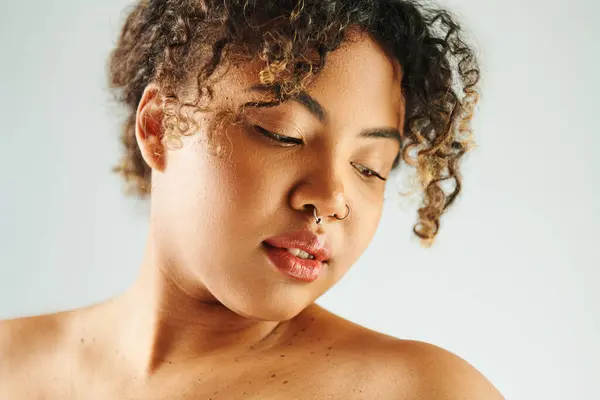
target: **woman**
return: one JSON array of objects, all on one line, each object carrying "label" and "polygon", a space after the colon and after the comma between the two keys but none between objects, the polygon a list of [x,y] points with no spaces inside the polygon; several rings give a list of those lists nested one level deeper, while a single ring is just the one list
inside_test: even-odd
[{"label": "woman", "polygon": [[414,231],[427,245],[438,232],[440,217],[461,190],[457,163],[470,145],[469,122],[477,97],[478,68],[475,56],[460,35],[459,25],[445,11],[425,9],[413,1],[372,0],[368,1],[302,0],[298,1],[166,0],[139,2],[129,14],[109,64],[109,80],[130,112],[122,135],[126,155],[117,169],[136,194],[151,197],[150,230],[140,277],[126,293],[102,304],[78,310],[3,322],[0,332],[0,398],[15,399],[464,399],[501,399],[501,395],[478,371],[452,353],[426,343],[401,340],[358,326],[317,306],[314,301],[339,281],[370,243],[381,216],[386,180],[402,160],[417,169],[425,196]]}]

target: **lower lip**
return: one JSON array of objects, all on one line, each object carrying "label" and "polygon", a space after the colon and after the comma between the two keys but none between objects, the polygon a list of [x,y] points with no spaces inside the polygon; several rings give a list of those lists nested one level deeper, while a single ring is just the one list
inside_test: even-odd
[{"label": "lower lip", "polygon": [[263,244],[269,258],[278,270],[290,277],[303,282],[314,282],[319,276],[323,267],[323,263],[313,259],[304,259],[294,256],[285,249],[273,247],[264,243]]}]

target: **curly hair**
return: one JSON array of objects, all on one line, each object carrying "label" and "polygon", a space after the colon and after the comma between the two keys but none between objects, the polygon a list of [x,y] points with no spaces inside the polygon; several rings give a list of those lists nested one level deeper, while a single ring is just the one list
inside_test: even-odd
[{"label": "curly hair", "polygon": [[[303,89],[309,77],[316,76],[325,64],[327,55],[348,40],[348,30],[354,27],[374,37],[389,57],[400,62],[403,73],[401,88],[405,101],[405,120],[402,132],[402,149],[394,165],[395,169],[400,159],[416,169],[419,187],[423,196],[413,231],[428,246],[439,231],[441,216],[454,201],[461,190],[459,160],[474,144],[470,122],[479,97],[477,85],[480,75],[478,62],[473,48],[467,44],[459,24],[449,11],[413,0],[143,0],[135,5],[127,17],[115,48],[110,55],[108,70],[110,86],[129,112],[123,127],[121,138],[125,153],[119,166],[114,168],[125,180],[129,192],[144,198],[150,191],[150,175],[135,138],[136,110],[147,84],[156,83],[166,95],[163,124],[163,140],[168,149],[181,146],[180,134],[193,134],[193,120],[186,111],[202,110],[201,101],[212,99],[211,84],[219,64],[257,58],[265,64],[259,74],[260,82],[272,90],[278,104]],[[191,77],[195,78],[197,96],[194,102],[184,102],[177,92]]]}]

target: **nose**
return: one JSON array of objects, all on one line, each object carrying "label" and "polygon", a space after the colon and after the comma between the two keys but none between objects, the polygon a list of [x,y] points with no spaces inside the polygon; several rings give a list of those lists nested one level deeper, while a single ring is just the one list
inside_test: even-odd
[{"label": "nose", "polygon": [[290,199],[291,206],[297,210],[305,212],[312,217],[316,208],[318,216],[326,220],[335,219],[336,215],[340,219],[347,215],[347,199],[342,178],[340,173],[332,169],[328,171],[324,171],[324,169],[318,169],[296,185],[291,194]]}]

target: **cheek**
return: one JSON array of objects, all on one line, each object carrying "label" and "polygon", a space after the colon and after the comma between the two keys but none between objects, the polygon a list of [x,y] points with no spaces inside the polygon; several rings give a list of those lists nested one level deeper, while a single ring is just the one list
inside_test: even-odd
[{"label": "cheek", "polygon": [[[353,218],[343,227],[344,237],[342,244],[343,249],[336,259],[331,270],[332,273],[331,280],[328,284],[333,285],[345,275],[361,256],[370,244],[376,231],[381,215],[381,207],[374,207],[372,203],[366,209],[364,204],[360,210],[353,210]],[[354,207],[361,207],[355,203]],[[343,221],[338,222],[343,224]]]},{"label": "cheek", "polygon": [[376,207],[371,204],[368,206],[362,205],[354,205],[360,209],[354,211],[354,218],[349,228],[351,232],[348,235],[348,249],[352,249],[353,262],[361,256],[371,242],[377,229],[381,216],[381,206]]},{"label": "cheek", "polygon": [[253,157],[244,146],[237,145],[226,149],[222,155],[218,156],[210,153],[207,149],[205,141],[189,137],[183,148],[169,153],[168,166],[155,188],[164,204],[161,208],[169,207],[172,218],[189,227],[185,230],[210,230],[215,235],[225,235],[233,229],[238,237],[243,231],[256,225],[261,215],[267,216],[266,210],[274,200],[274,191],[268,186],[273,184],[273,179],[264,169],[264,157]]},{"label": "cheek", "polygon": [[219,226],[218,222],[224,213],[224,209],[230,206],[228,190],[232,186],[229,172],[222,168],[215,168],[214,162],[211,155],[207,153],[204,142],[197,143],[197,139],[193,137],[184,138],[184,148],[167,152],[167,164],[163,173],[154,173],[152,189],[152,210],[155,221],[156,228],[161,229],[162,236],[174,241],[174,245],[196,246],[218,233]]}]

